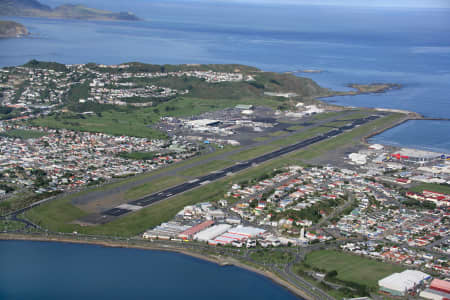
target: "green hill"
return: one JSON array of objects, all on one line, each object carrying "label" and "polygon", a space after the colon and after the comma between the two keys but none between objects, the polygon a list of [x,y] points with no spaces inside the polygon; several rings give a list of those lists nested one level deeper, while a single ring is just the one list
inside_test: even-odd
[{"label": "green hill", "polygon": [[80,5],[76,5],[68,4],[59,6],[54,9],[35,0],[0,0],[0,15],[7,16],[39,17],[48,18],[72,19],[91,20],[126,20],[131,21],[140,20],[133,13],[127,12],[121,12],[117,13],[109,11],[91,8]]},{"label": "green hill", "polygon": [[5,38],[23,36],[28,35],[29,33],[26,27],[19,23],[11,21],[0,21],[0,38]]}]

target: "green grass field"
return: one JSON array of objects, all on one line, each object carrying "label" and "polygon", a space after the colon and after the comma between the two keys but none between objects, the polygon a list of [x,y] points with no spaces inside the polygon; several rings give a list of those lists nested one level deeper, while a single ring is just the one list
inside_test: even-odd
[{"label": "green grass field", "polygon": [[125,200],[132,199],[137,199],[153,193],[163,189],[168,188],[175,185],[180,184],[186,181],[186,179],[180,176],[166,176],[168,177],[163,177],[155,179],[148,183],[129,189],[125,194]]},{"label": "green grass field", "polygon": [[[52,231],[61,232],[69,232],[76,231],[87,234],[96,234],[112,236],[134,236],[146,230],[170,219],[185,206],[206,201],[213,201],[221,199],[232,184],[240,181],[258,177],[271,171],[275,168],[286,166],[295,162],[287,158],[269,161],[254,168],[249,169],[237,174],[209,184],[145,208],[133,214],[127,215],[105,225],[90,227],[83,227],[70,223],[88,214],[70,203],[71,197],[56,200],[34,208],[26,213],[26,217]],[[161,189],[161,184],[149,186],[145,193],[156,188]],[[143,193],[140,187],[135,193]],[[163,180],[172,180],[167,178]]]},{"label": "green grass field", "polygon": [[418,193],[422,193],[424,189],[425,190],[428,190],[440,193],[449,194],[450,194],[450,187],[449,185],[445,185],[429,183],[421,183],[411,188],[410,191]]},{"label": "green grass field", "polygon": [[266,145],[261,146],[256,148],[249,149],[232,155],[229,159],[240,161],[247,160],[264,154],[270,152],[274,151],[286,146],[296,143],[305,139],[310,138],[320,133],[322,133],[332,130],[329,128],[320,126],[303,132],[293,134],[293,135],[275,141]]},{"label": "green grass field", "polygon": [[267,140],[271,138],[269,137],[257,137],[253,139],[253,141],[258,142],[266,141]]},{"label": "green grass field", "polygon": [[[32,209],[26,213],[27,217],[49,229],[55,231],[71,232],[75,230],[81,233],[128,236],[133,236],[172,218],[177,212],[187,205],[221,199],[232,184],[253,179],[270,172],[277,168],[296,164],[301,165],[305,159],[310,159],[323,154],[327,151],[351,143],[355,143],[363,136],[372,130],[393,122],[400,118],[400,115],[396,114],[363,125],[338,137],[321,142],[304,149],[269,161],[209,184],[145,208],[135,213],[119,218],[108,224],[92,227],[82,227],[69,223],[87,214],[70,203],[70,197],[53,201]],[[164,177],[152,183],[130,190],[128,196],[133,197],[142,196],[160,190],[165,187],[177,184],[184,180],[179,177]],[[267,152],[268,148],[256,149],[254,153],[244,152],[239,158],[250,157]],[[147,174],[136,177],[151,176],[165,170],[160,170]],[[230,147],[210,154],[212,156],[217,155],[223,151],[229,151]],[[203,170],[193,170],[184,174],[190,175]],[[218,160],[217,169],[225,161]],[[201,166],[204,171],[210,171],[209,167]],[[136,178],[124,179],[124,182],[136,180]],[[114,186],[122,184],[120,181],[109,186]],[[201,156],[193,159],[193,161],[203,159]],[[188,164],[189,160],[181,163],[181,165]],[[175,168],[175,165],[167,168]]]},{"label": "green grass field", "polygon": [[296,131],[304,128],[304,126],[300,125],[293,125],[295,126],[291,126],[286,129],[291,130],[292,130]]},{"label": "green grass field", "polygon": [[372,132],[384,127],[385,126],[401,119],[404,116],[401,114],[391,114],[391,115],[381,118],[366,124],[360,126],[348,132],[342,134],[338,137],[333,138],[317,144],[315,144],[309,147],[309,151],[304,151],[296,152],[295,158],[302,159],[311,159],[315,157],[319,156],[327,152],[338,148],[343,146],[347,146],[354,145],[359,143],[360,138],[367,134],[368,132]]},{"label": "green grass field", "polygon": [[79,114],[69,112],[36,119],[30,122],[34,125],[52,128],[64,128],[73,130],[93,132],[100,132],[112,135],[125,135],[152,138],[163,138],[165,134],[148,126],[159,122],[160,117],[167,116],[181,117],[186,116],[198,115],[205,112],[219,110],[241,104],[261,105],[275,108],[279,106],[280,102],[269,98],[249,99],[213,99],[183,98],[179,97],[152,107],[134,109],[130,108],[104,111],[100,114],[89,115],[81,117]]},{"label": "green grass field", "polygon": [[282,131],[275,131],[277,132],[273,132],[268,135],[272,136],[282,136],[288,134],[288,132]]},{"label": "green grass field", "polygon": [[324,120],[325,119],[340,116],[338,115],[342,114],[342,111],[337,111],[335,112],[331,112],[321,113],[313,116],[312,119],[316,121]]},{"label": "green grass field", "polygon": [[34,130],[30,130],[12,129],[14,130],[5,131],[0,133],[0,136],[25,139],[38,138],[47,135],[45,132],[42,132]]},{"label": "green grass field", "polygon": [[262,249],[264,250],[253,252],[249,255],[253,260],[261,263],[274,264],[287,264],[291,262],[295,259],[294,255],[288,252],[280,251],[269,249]]},{"label": "green grass field", "polygon": [[25,224],[21,222],[9,220],[0,220],[0,232],[5,231],[10,231],[8,232],[14,231],[21,230],[25,228]]},{"label": "green grass field", "polygon": [[320,269],[329,272],[335,270],[337,271],[337,279],[344,281],[356,283],[361,285],[365,285],[373,289],[377,288],[379,280],[393,273],[403,271],[405,268],[399,265],[395,265],[376,261],[372,259],[334,250],[322,250],[309,253],[306,257],[305,263],[311,267]]},{"label": "green grass field", "polygon": [[214,171],[219,170],[228,166],[232,165],[234,162],[229,160],[214,160],[207,164],[200,165],[196,167],[187,169],[180,172],[177,174],[182,176],[191,177],[198,176]]},{"label": "green grass field", "polygon": [[366,110],[362,111],[356,111],[351,114],[351,115],[339,118],[336,120],[350,120],[358,118],[363,118],[368,116],[373,113],[373,110]]}]

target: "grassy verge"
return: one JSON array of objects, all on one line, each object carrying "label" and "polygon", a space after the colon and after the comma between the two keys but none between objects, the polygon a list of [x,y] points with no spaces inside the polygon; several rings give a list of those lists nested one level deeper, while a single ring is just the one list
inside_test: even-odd
[{"label": "grassy verge", "polygon": [[128,190],[125,194],[125,199],[136,199],[169,187],[185,182],[186,180],[185,178],[178,176],[169,176],[167,177],[162,177],[151,181],[151,182],[141,185],[135,187]]},{"label": "grassy verge", "polygon": [[20,230],[24,229],[25,225],[24,223],[16,221],[8,220],[0,220],[0,232],[4,231],[2,232],[10,231],[8,232]]},{"label": "grassy verge", "polygon": [[77,230],[79,226],[71,224],[69,223],[88,214],[70,203],[71,198],[67,197],[65,198],[56,200],[48,202],[42,205],[36,207],[26,212],[25,216],[34,222],[34,223],[52,231],[61,232],[71,232]]},{"label": "grassy verge", "polygon": [[318,121],[339,116],[341,113],[342,115],[342,111],[338,111],[334,112],[330,112],[322,113],[316,115],[311,119]]},{"label": "grassy verge", "polygon": [[255,148],[249,149],[229,156],[229,160],[230,159],[238,161],[247,160],[264,154],[269,152],[274,151],[286,146],[296,143],[305,139],[310,138],[318,134],[326,132],[332,130],[329,128],[320,126],[303,132],[294,134],[288,137],[278,140],[266,145]]},{"label": "grassy verge", "polygon": [[291,130],[292,130],[296,131],[304,128],[304,126],[300,125],[293,125],[295,126],[291,126],[286,129]]},{"label": "grassy verge", "polygon": [[263,250],[252,252],[250,255],[251,259],[260,263],[271,264],[287,264],[293,261],[296,258],[290,252],[271,250],[273,249],[263,249]]},{"label": "grassy verge", "polygon": [[195,167],[184,170],[178,173],[180,175],[190,177],[198,176],[214,171],[224,168],[233,164],[234,163],[228,160],[214,160],[207,164],[203,164]]},{"label": "grassy verge", "polygon": [[276,131],[269,134],[271,136],[282,136],[287,134],[289,132],[281,131]]},{"label": "grassy verge", "polygon": [[343,146],[350,146],[359,143],[360,138],[366,135],[370,132],[378,130],[398,120],[404,116],[400,114],[393,114],[360,126],[356,128],[351,131],[344,133],[334,138],[328,139],[323,142],[315,144],[309,147],[309,151],[302,151],[296,153],[295,158],[302,159],[311,159],[324,154],[325,153]]},{"label": "grassy verge", "polygon": [[363,118],[368,116],[372,114],[374,112],[371,110],[366,110],[362,111],[356,111],[351,114],[351,115],[339,118],[336,120],[343,121],[352,120],[354,119]]},{"label": "grassy verge", "polygon": [[271,138],[268,137],[257,137],[253,139],[253,141],[258,142],[259,142],[265,141]]}]

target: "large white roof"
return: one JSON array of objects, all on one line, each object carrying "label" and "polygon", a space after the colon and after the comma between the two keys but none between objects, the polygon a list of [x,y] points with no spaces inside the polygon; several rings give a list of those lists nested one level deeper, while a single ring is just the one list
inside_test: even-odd
[{"label": "large white roof", "polygon": [[219,122],[219,120],[207,119],[198,119],[200,120],[195,120],[189,121],[186,123],[192,126],[198,126],[200,127]]},{"label": "large white roof", "polygon": [[380,287],[382,287],[401,292],[403,292],[412,288],[419,283],[424,280],[431,276],[420,271],[412,270],[406,270],[401,273],[394,273],[378,281]]},{"label": "large white roof", "polygon": [[230,233],[236,234],[238,235],[242,235],[250,237],[254,237],[259,235],[265,232],[266,230],[260,228],[245,226],[240,225],[228,231]]},{"label": "large white roof", "polygon": [[227,224],[220,224],[208,228],[198,233],[194,236],[194,239],[196,239],[200,241],[208,241],[213,239],[222,234],[232,227],[231,225]]}]

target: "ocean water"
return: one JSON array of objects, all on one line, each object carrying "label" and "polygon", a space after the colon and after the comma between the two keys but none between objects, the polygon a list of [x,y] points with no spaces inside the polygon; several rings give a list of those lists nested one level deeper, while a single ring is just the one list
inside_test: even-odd
[{"label": "ocean water", "polygon": [[[279,72],[306,69],[317,69],[325,72],[317,74],[297,74],[313,78],[322,86],[338,90],[346,90],[349,83],[399,82],[404,88],[383,94],[336,97],[325,100],[338,104],[362,107],[383,107],[415,111],[429,117],[445,118],[450,116],[450,9],[377,8],[321,6],[256,5],[231,3],[183,1],[130,0],[126,1],[82,0],[86,5],[118,11],[132,11],[145,20],[138,22],[105,22],[66,20],[48,20],[36,18],[12,18],[27,26],[33,34],[29,38],[0,40],[0,66],[23,64],[31,59],[58,61],[64,63],[80,63],[93,62],[110,64],[134,61],[162,64],[195,63],[239,63]],[[413,135],[420,131],[410,130],[410,134],[424,147],[433,147],[433,141],[426,136]],[[48,0],[43,2],[52,5],[62,4],[64,0]],[[393,143],[401,140],[399,136],[391,136]]]},{"label": "ocean water", "polygon": [[[395,146],[399,146],[422,149],[423,150],[440,152],[444,154],[450,154],[450,122],[446,121],[433,121],[411,120],[369,139],[369,143],[377,143]],[[431,144],[432,146],[424,145],[421,141],[417,141],[417,137],[427,137],[427,144]]]},{"label": "ocean water", "polygon": [[280,299],[293,300],[298,298],[286,290],[263,276],[232,266],[221,267],[215,264],[180,254],[166,252],[104,247],[91,245],[22,241],[0,241],[0,299],[50,300],[55,299],[112,299],[193,299],[197,300],[210,299]]}]

